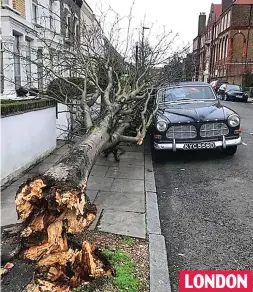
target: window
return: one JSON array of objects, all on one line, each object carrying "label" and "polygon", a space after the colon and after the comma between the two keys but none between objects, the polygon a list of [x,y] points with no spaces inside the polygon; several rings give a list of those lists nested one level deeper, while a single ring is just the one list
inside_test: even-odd
[{"label": "window", "polygon": [[21,85],[21,76],[20,59],[20,36],[18,35],[14,35],[14,51],[13,49],[14,55],[14,70],[15,86],[17,90]]},{"label": "window", "polygon": [[241,91],[242,89],[240,86],[236,85],[227,85],[227,91],[232,90],[236,90]]},{"label": "window", "polygon": [[189,100],[200,100],[211,99],[211,100],[215,99],[215,97],[210,87],[208,86],[196,86],[192,85],[194,86],[179,87],[163,89],[161,94],[159,91],[158,94],[160,97],[159,103],[167,102],[177,102]]},{"label": "window", "polygon": [[230,27],[231,23],[231,11],[229,11],[227,19],[227,27]]},{"label": "window", "polygon": [[53,11],[53,7],[52,0],[50,0],[49,3],[50,7],[49,8],[49,15],[50,13],[49,18],[50,26],[50,30],[54,30],[54,22]]},{"label": "window", "polygon": [[226,58],[228,55],[228,35],[226,38],[226,43],[225,56]]},{"label": "window", "polygon": [[38,8],[37,3],[33,0],[32,5],[32,18],[33,22],[37,24],[38,22]]},{"label": "window", "polygon": [[1,93],[3,93],[4,89],[4,77],[3,62],[3,45],[1,40],[0,47],[1,45],[0,58],[0,63],[1,61],[0,66],[1,83]]},{"label": "window", "polygon": [[31,42],[30,40],[26,40],[26,70],[27,80],[27,84],[30,88],[31,86],[31,72],[32,74],[31,69]]},{"label": "window", "polygon": [[228,15],[226,13],[224,23],[225,23],[224,26],[225,29],[227,29],[228,25],[227,26]]},{"label": "window", "polygon": [[42,91],[43,89],[43,53],[42,48],[39,48],[37,52],[38,65],[37,69],[38,77],[38,87],[39,91]]},{"label": "window", "polygon": [[74,22],[75,24],[75,28],[74,33],[76,37],[77,41],[79,37],[79,22],[77,17],[76,16]]},{"label": "window", "polygon": [[66,38],[70,38],[70,16],[69,14],[66,18]]}]

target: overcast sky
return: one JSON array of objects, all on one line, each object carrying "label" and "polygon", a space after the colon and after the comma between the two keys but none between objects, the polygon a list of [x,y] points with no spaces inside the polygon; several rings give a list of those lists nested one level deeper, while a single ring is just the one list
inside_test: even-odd
[{"label": "overcast sky", "polygon": [[[145,25],[148,26],[155,23],[156,25],[165,26],[168,30],[172,29],[174,33],[178,33],[177,43],[185,46],[188,42],[192,43],[193,38],[197,35],[198,18],[199,12],[206,12],[207,16],[209,14],[211,3],[215,3],[216,4],[221,3],[221,0],[153,0],[135,0],[133,17],[134,15],[134,22],[137,27],[145,17],[146,21]],[[95,13],[98,13],[98,7],[101,7],[101,1],[102,3],[104,12],[109,5],[122,16],[126,16],[134,0],[86,0]]]}]

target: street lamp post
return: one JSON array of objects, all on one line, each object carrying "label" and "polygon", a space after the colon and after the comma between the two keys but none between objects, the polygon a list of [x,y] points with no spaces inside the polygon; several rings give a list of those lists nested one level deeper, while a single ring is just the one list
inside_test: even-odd
[{"label": "street lamp post", "polygon": [[142,70],[144,67],[144,31],[149,29],[151,28],[147,27],[143,26],[142,29],[142,41],[141,46],[142,58],[141,63],[142,61]]}]

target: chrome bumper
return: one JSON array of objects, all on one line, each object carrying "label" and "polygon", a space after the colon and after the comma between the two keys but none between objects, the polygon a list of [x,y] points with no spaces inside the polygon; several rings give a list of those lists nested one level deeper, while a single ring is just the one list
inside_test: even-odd
[{"label": "chrome bumper", "polygon": [[[187,143],[179,143],[174,140],[173,141],[172,143],[158,143],[154,142],[154,148],[157,150],[171,150],[176,151],[177,149],[180,150],[185,150],[183,145]],[[242,144],[242,137],[240,137],[233,139],[226,139],[223,135],[223,137],[222,141],[209,141],[215,144],[215,148],[221,148],[226,149],[226,147],[239,145]],[[210,142],[208,141],[203,141],[199,142],[196,142],[197,143],[201,143]],[[195,142],[188,142],[194,144]],[[197,148],[196,150],[198,150]]]}]

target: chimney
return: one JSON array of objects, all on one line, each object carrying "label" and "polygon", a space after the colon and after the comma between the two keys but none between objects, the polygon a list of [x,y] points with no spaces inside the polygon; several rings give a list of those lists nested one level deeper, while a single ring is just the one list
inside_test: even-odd
[{"label": "chimney", "polygon": [[222,12],[223,12],[229,7],[234,3],[232,2],[236,2],[233,0],[222,0]]},{"label": "chimney", "polygon": [[201,12],[199,16],[198,27],[198,36],[200,36],[205,32],[206,24],[206,14],[203,12]]}]

